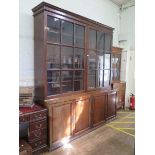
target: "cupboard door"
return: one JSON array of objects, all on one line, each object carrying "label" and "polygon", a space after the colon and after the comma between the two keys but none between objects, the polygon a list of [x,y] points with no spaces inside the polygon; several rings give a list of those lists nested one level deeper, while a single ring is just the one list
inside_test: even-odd
[{"label": "cupboard door", "polygon": [[71,105],[73,104],[65,104],[61,105],[52,107],[52,128],[50,128],[52,131],[52,143],[63,139],[64,138],[69,137],[71,134]]},{"label": "cupboard door", "polygon": [[103,94],[99,94],[95,96],[94,95],[93,110],[93,126],[95,126],[99,124],[104,122],[105,120],[105,116],[106,108],[105,110],[106,106],[106,95],[102,93]]},{"label": "cupboard door", "polygon": [[89,98],[85,98],[87,99],[80,99],[80,100],[75,102],[74,106],[73,110],[74,108],[74,133],[76,134],[83,131],[88,130],[86,129],[90,128],[90,114],[91,106]]},{"label": "cupboard door", "polygon": [[112,93],[108,93],[107,98],[107,118],[111,118],[115,116],[116,114],[116,99],[117,95],[116,92],[110,92]]}]

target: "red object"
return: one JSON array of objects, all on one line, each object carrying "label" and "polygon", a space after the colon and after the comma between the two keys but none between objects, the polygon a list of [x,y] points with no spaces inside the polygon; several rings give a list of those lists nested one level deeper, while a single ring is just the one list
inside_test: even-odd
[{"label": "red object", "polygon": [[135,110],[135,96],[132,94],[130,97],[130,108],[131,110]]}]

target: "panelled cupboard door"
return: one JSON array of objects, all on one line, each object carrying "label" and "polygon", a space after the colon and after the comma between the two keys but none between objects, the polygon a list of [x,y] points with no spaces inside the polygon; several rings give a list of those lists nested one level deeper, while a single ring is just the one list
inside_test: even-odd
[{"label": "panelled cupboard door", "polygon": [[57,106],[53,106],[51,110],[52,110],[52,120],[50,120],[52,125],[52,128],[49,129],[52,130],[52,138],[49,139],[52,139],[52,143],[53,143],[62,139],[70,136],[71,134],[71,110],[72,104],[68,104],[68,103],[66,104],[59,105]]},{"label": "panelled cupboard door", "polygon": [[88,98],[84,99],[80,99],[79,101],[75,101],[73,109],[74,113],[74,128],[73,130],[75,134],[77,134],[88,129],[89,127],[90,129],[90,114],[91,108],[90,99]]},{"label": "panelled cupboard door", "polygon": [[117,95],[116,92],[110,92],[109,94],[108,92],[107,99],[107,118],[110,118],[116,115],[116,99]]},{"label": "panelled cupboard door", "polygon": [[105,94],[101,93],[103,94],[98,94],[94,96],[93,105],[93,126],[95,126],[99,124],[104,122],[105,120],[106,105],[106,94]]}]

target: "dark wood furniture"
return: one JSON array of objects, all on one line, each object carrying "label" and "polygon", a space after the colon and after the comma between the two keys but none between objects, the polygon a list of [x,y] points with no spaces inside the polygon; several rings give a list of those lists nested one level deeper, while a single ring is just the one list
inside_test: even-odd
[{"label": "dark wood furniture", "polygon": [[111,52],[113,28],[107,26],[70,12],[44,2],[39,4],[39,5],[32,9],[34,17],[34,57],[35,79],[35,101],[43,103],[48,109],[48,124],[49,128],[48,137],[48,142],[51,150],[63,145],[64,142],[72,140],[98,127],[110,119],[116,117],[116,102],[117,90],[111,90]]},{"label": "dark wood furniture", "polygon": [[32,148],[33,155],[34,154],[38,154],[44,151],[47,151],[47,109],[42,107],[38,105],[35,105],[31,108],[25,107],[21,108],[23,107],[20,108],[19,123],[26,122],[28,122],[29,125],[28,130],[28,138],[27,136],[28,143]]},{"label": "dark wood furniture", "polygon": [[118,90],[117,97],[117,102],[116,106],[117,104],[117,109],[123,108],[124,110],[125,108],[125,98],[126,86],[126,82],[122,81],[112,81],[114,89],[117,89]]},{"label": "dark wood furniture", "polygon": [[45,101],[45,105],[49,110],[49,116],[48,114],[49,120],[49,141],[50,149],[52,150],[62,145],[65,140],[70,141],[84,134],[93,130],[93,129],[102,125],[108,120],[116,117],[116,103],[117,91],[113,90],[102,90],[98,91],[91,91],[91,92],[75,94],[68,97],[68,96],[61,97]]},{"label": "dark wood furniture", "polygon": [[112,78],[113,88],[118,90],[117,103],[117,109],[124,108],[125,108],[125,95],[126,87],[126,83],[125,81],[121,81],[120,79],[121,67],[121,62],[122,48],[116,47],[112,47]]}]

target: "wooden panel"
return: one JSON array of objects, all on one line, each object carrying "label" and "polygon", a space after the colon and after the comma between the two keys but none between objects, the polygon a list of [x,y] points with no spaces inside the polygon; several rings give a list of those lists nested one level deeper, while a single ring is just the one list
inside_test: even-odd
[{"label": "wooden panel", "polygon": [[100,94],[96,96],[94,96],[93,111],[93,126],[95,126],[105,121],[105,109],[106,99],[106,95],[102,93],[103,94]]},{"label": "wooden panel", "polygon": [[34,66],[35,82],[35,98],[38,100],[43,100],[45,96],[44,88],[45,86],[44,80],[45,74],[45,63],[44,40],[44,14],[42,13],[34,17]]},{"label": "wooden panel", "polygon": [[117,101],[121,102],[125,102],[125,92],[121,90],[118,92],[118,96],[119,100]]},{"label": "wooden panel", "polygon": [[78,101],[76,101],[74,105],[75,105],[74,107],[75,121],[74,119],[75,123],[74,121],[75,126],[74,133],[77,133],[84,130],[88,129],[90,126],[90,113],[91,107],[89,98],[87,99],[81,99]]},{"label": "wooden panel", "polygon": [[122,53],[122,48],[116,47],[112,47],[112,53]]},{"label": "wooden panel", "polygon": [[57,106],[52,107],[52,128],[49,129],[52,130],[52,138],[51,136],[52,142],[54,142],[60,140],[71,135],[71,104],[69,103],[70,104],[65,104]]},{"label": "wooden panel", "polygon": [[108,93],[107,100],[107,118],[110,118],[116,115],[116,92],[110,92],[112,93]]}]

